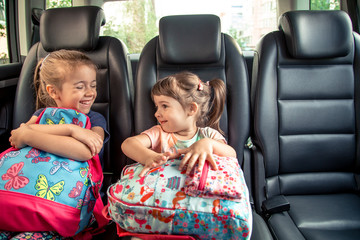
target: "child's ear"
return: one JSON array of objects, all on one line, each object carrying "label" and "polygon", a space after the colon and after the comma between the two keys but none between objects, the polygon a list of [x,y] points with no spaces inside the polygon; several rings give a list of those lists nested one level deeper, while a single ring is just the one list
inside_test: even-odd
[{"label": "child's ear", "polygon": [[198,112],[199,108],[198,104],[194,102],[192,102],[189,107],[189,111],[188,114],[189,116],[193,116],[194,115]]},{"label": "child's ear", "polygon": [[51,98],[56,99],[58,98],[58,92],[56,87],[52,85],[48,84],[47,86],[46,84],[46,90]]}]

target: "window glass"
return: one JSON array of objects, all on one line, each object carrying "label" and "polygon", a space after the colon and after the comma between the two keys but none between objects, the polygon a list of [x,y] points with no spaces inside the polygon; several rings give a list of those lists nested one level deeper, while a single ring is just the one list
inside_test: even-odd
[{"label": "window glass", "polygon": [[340,0],[311,0],[311,4],[310,9],[313,10],[340,10]]},{"label": "window glass", "polygon": [[152,38],[158,35],[158,24],[161,17],[169,15],[190,14],[215,14],[221,18],[222,32],[227,33],[235,39],[243,50],[248,50],[253,49],[261,36],[273,30],[277,29],[277,18],[276,14],[277,8],[276,4],[277,0],[223,0],[221,1],[215,0],[130,0],[128,1],[114,1],[106,2],[103,7],[106,17],[106,24],[102,29],[102,35],[116,37],[122,40],[128,48],[130,53],[140,53],[145,44]]},{"label": "window glass", "polygon": [[9,55],[7,39],[6,19],[5,10],[5,0],[0,0],[0,64],[4,64],[9,63]]},{"label": "window glass", "polygon": [[46,6],[47,10],[49,8],[54,8],[67,7],[71,7],[72,5],[72,0],[46,0]]}]

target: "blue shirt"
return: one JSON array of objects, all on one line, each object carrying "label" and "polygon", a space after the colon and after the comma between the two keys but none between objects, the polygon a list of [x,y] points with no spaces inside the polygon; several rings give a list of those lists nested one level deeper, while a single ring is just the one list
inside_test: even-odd
[{"label": "blue shirt", "polygon": [[[90,119],[91,127],[95,127],[97,126],[103,128],[105,135],[103,145],[107,142],[110,136],[110,135],[107,129],[107,124],[105,118],[100,113],[93,111],[90,110],[88,114],[86,114],[89,118]],[[40,108],[32,115],[37,117],[41,114],[44,109],[45,108]],[[103,164],[102,160],[103,154],[103,149],[105,148],[102,148],[99,154],[99,156],[102,166]]]}]

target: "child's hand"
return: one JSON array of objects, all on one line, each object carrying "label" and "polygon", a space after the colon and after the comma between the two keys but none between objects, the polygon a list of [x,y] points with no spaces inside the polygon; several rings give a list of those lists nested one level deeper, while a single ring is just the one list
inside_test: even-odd
[{"label": "child's hand", "polygon": [[103,140],[100,135],[93,131],[89,129],[85,129],[75,125],[70,125],[71,127],[71,136],[86,145],[90,149],[92,156],[94,156],[100,152],[103,146]]},{"label": "child's hand", "polygon": [[11,135],[9,139],[9,141],[12,147],[19,148],[19,149],[24,147],[28,144],[25,143],[25,135],[31,131],[31,129],[26,124],[22,123],[19,128],[16,129],[11,131]]},{"label": "child's hand", "polygon": [[153,156],[155,157],[149,158],[147,159],[145,164],[142,170],[138,176],[141,178],[142,177],[150,170],[157,167],[162,165],[166,163],[169,158],[170,154],[169,152],[164,152],[166,153],[157,153]]},{"label": "child's hand", "polygon": [[187,165],[186,170],[186,175],[190,174],[191,170],[195,167],[196,163],[198,164],[198,171],[202,171],[205,161],[208,161],[213,170],[217,170],[217,166],[215,161],[213,157],[213,149],[212,142],[213,140],[208,138],[204,138],[196,142],[188,148],[178,150],[178,156],[182,154],[184,154],[184,156],[180,164],[179,169],[180,171],[183,170],[186,165]]}]

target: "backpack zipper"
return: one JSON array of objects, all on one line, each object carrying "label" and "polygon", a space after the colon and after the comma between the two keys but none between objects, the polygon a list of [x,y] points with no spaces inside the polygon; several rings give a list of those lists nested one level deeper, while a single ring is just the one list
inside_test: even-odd
[{"label": "backpack zipper", "polygon": [[201,173],[201,176],[199,181],[198,190],[202,191],[204,190],[207,178],[209,169],[209,165],[208,161],[205,161],[205,163]]}]

